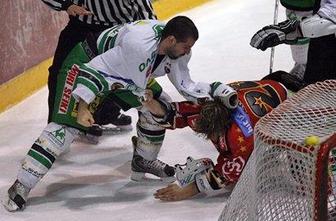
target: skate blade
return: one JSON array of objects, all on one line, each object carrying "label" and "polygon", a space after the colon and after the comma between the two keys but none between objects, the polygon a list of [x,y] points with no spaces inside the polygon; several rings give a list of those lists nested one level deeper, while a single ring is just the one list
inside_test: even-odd
[{"label": "skate blade", "polygon": [[137,182],[153,182],[168,183],[172,183],[176,181],[176,177],[175,176],[169,177],[158,177],[152,174],[148,174],[141,172],[136,172],[132,171],[131,174],[130,179]]},{"label": "skate blade", "polygon": [[5,209],[10,212],[13,212],[21,210],[13,200],[9,199],[5,201],[2,201],[2,203]]},{"label": "skate blade", "polygon": [[88,144],[97,145],[99,142],[99,137],[88,137],[84,135],[83,136],[79,136],[79,137],[75,139],[75,141]]},{"label": "skate blade", "polygon": [[132,125],[124,125],[126,126],[110,127],[102,126],[102,135],[115,135],[125,133],[132,131],[133,128]]}]

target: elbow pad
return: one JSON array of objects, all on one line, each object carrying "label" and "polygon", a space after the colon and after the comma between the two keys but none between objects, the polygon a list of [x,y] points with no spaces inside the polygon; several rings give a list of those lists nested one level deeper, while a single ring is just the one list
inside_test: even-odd
[{"label": "elbow pad", "polygon": [[309,18],[302,20],[300,24],[300,29],[302,33],[303,37],[314,38],[316,38],[336,33],[336,24],[332,22],[331,21],[321,17],[317,14]]},{"label": "elbow pad", "polygon": [[219,82],[215,82],[211,84],[211,89],[210,94],[212,97],[213,98],[218,97],[227,108],[231,109],[235,109],[238,105],[238,98],[237,93],[234,89],[229,86]]},{"label": "elbow pad", "polygon": [[195,177],[196,184],[199,191],[210,195],[213,193],[226,187],[225,180],[217,171],[216,172],[212,166],[211,168],[207,169],[207,170],[197,174]]},{"label": "elbow pad", "polygon": [[[175,167],[177,181],[179,182],[180,186],[185,187],[191,183],[195,182],[196,185],[200,193],[204,193],[208,195],[213,195],[218,193],[227,192],[231,192],[233,187],[232,185],[227,185],[227,181],[226,183],[225,180],[214,168],[213,162],[208,158],[194,159],[188,156],[186,164],[182,165],[177,164]],[[184,166],[184,168],[181,167]]]}]

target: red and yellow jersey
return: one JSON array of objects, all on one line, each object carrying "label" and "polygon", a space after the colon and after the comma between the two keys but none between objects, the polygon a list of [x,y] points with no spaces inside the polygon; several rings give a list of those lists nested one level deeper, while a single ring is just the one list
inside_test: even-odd
[{"label": "red and yellow jersey", "polygon": [[[217,149],[219,153],[215,167],[215,170],[221,174],[226,180],[228,184],[237,182],[238,179],[253,149],[253,129],[258,120],[269,112],[287,98],[287,91],[282,85],[277,82],[269,80],[263,80],[261,81],[248,81],[231,83],[230,86],[234,88],[237,92],[239,101],[239,105],[238,109],[246,116],[243,120],[233,120],[228,130],[216,141],[212,141]],[[178,102],[173,103],[176,113],[172,123],[171,121],[172,128],[182,128],[188,126],[194,129],[193,122],[197,119],[201,106],[190,102]]]}]

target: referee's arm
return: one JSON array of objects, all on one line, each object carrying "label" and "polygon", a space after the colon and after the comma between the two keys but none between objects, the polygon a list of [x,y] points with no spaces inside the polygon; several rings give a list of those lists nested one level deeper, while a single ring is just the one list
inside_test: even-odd
[{"label": "referee's arm", "polygon": [[51,8],[58,11],[64,10],[66,11],[69,7],[70,5],[75,4],[70,0],[42,0],[42,2],[43,2]]}]

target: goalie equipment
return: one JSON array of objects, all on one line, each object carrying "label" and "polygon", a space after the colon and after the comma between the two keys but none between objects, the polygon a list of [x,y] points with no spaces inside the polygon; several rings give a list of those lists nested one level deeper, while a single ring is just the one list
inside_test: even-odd
[{"label": "goalie equipment", "polygon": [[253,47],[264,51],[265,50],[270,47],[273,47],[280,44],[284,43],[288,44],[292,44],[296,43],[299,37],[302,37],[302,35],[299,28],[300,21],[294,20],[287,20],[275,25],[270,25],[263,28],[256,33],[252,38],[250,44]]},{"label": "goalie equipment", "polygon": [[218,97],[225,106],[230,109],[234,109],[236,108],[238,104],[238,100],[237,93],[234,89],[229,86],[224,84],[220,82],[215,82],[210,85],[211,89],[210,94],[212,98]]}]

